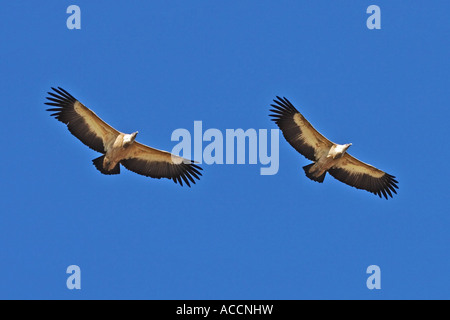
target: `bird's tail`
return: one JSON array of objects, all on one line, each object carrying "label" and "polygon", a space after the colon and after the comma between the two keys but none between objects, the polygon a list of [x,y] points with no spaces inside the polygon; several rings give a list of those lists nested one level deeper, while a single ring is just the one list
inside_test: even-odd
[{"label": "bird's tail", "polygon": [[321,183],[323,182],[326,174],[326,171],[322,174],[319,176],[317,176],[315,170],[312,169],[315,163],[312,163],[308,165],[303,167],[304,170],[307,177],[314,181]]},{"label": "bird's tail", "polygon": [[102,156],[97,158],[93,160],[92,161],[95,167],[102,173],[106,175],[120,174],[120,163],[117,163],[117,164],[112,170],[108,171],[105,169],[103,165],[105,156],[104,155]]}]

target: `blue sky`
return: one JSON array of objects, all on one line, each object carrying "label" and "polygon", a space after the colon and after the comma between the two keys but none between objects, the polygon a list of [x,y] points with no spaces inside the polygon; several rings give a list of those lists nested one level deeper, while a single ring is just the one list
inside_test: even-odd
[{"label": "blue sky", "polygon": [[[0,130],[2,148],[0,236],[0,298],[43,299],[389,299],[450,298],[450,282],[448,177],[449,55],[448,1],[364,1],[134,1],[47,1],[40,3],[29,1],[2,3],[0,13],[2,116]],[[84,146],[45,111],[44,100],[51,86],[61,86],[121,132],[139,131],[138,141],[169,152],[177,144],[169,138],[175,128],[193,129],[194,121],[202,121],[204,129],[275,129],[268,116],[270,102],[278,95],[288,97],[313,125],[333,142],[353,144],[349,153],[398,177],[400,189],[398,195],[388,201],[343,184],[327,176],[323,185],[307,180],[301,167],[309,163],[280,136],[280,167],[277,175],[260,176],[260,165],[205,165],[202,179],[192,188],[181,187],[168,180],[154,180],[124,170],[117,176],[101,175],[90,162],[100,155]],[[73,3],[81,7],[81,30],[66,29],[66,8]],[[372,264],[381,267],[381,290],[366,289],[366,268]],[[368,30],[366,8],[373,3],[381,7],[381,30]],[[81,268],[81,290],[68,290],[66,268],[74,264]]]}]

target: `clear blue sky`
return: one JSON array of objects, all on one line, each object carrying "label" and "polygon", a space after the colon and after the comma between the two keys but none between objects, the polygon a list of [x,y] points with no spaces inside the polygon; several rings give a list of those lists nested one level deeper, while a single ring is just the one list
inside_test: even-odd
[{"label": "clear blue sky", "polygon": [[[449,46],[448,1],[292,1],[86,1],[4,2],[0,12],[2,118],[1,127],[0,298],[115,299],[337,299],[450,298],[449,172]],[[176,128],[193,129],[194,120],[203,121],[204,129],[275,129],[275,124],[268,119],[269,105],[276,95],[286,96],[328,138],[339,143],[353,142],[349,153],[398,177],[400,193],[389,201],[347,186],[327,176],[323,185],[307,180],[301,167],[309,163],[280,136],[280,167],[277,175],[260,176],[260,165],[203,165],[204,177],[192,188],[181,187],[168,180],[154,180],[123,170],[119,176],[104,176],[97,171],[90,161],[100,155],[84,146],[63,125],[50,117],[43,102],[51,86],[62,86],[117,129],[127,133],[139,130],[138,141],[168,151],[177,143],[169,139]],[[81,290],[66,289],[66,268],[73,264],[81,266]],[[366,267],[377,264],[381,269],[381,290],[366,289]],[[67,7],[73,3],[81,7],[81,30],[66,29]],[[381,30],[368,30],[366,8],[373,3],[381,7]]]}]

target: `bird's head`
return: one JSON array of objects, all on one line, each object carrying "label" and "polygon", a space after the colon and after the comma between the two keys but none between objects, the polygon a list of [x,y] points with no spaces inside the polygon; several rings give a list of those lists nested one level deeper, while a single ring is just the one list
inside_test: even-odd
[{"label": "bird's head", "polygon": [[349,144],[344,144],[343,146],[342,155],[343,155],[347,152],[348,148],[353,144],[351,143],[347,143]]},{"label": "bird's head", "polygon": [[123,139],[123,144],[125,148],[133,143],[138,133],[138,131],[135,132],[131,134],[126,134]]}]

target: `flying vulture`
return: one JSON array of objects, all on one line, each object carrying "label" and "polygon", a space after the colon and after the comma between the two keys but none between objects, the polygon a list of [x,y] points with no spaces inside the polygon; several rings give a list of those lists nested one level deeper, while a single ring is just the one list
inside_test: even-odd
[{"label": "flying vulture", "polygon": [[158,179],[163,178],[171,179],[182,186],[184,181],[190,188],[190,182],[195,183],[194,179],[199,179],[201,168],[192,161],[177,156],[165,151],[155,149],[135,141],[137,133],[127,134],[118,131],[103,121],[92,111],[59,86],[58,89],[52,88],[54,92],[47,92],[50,96],[45,104],[54,107],[46,110],[53,112],[51,116],[66,124],[71,133],[87,146],[103,155],[93,160],[94,165],[102,174],[111,175],[120,173],[120,163],[129,170],[142,175]]},{"label": "flying vulture", "polygon": [[355,158],[348,154],[347,150],[352,144],[350,143],[342,145],[331,142],[315,129],[295,107],[291,103],[288,99],[277,97],[278,100],[272,100],[276,103],[271,105],[274,109],[270,109],[272,120],[276,123],[291,146],[308,159],[314,162],[304,167],[303,168],[307,177],[314,181],[322,183],[327,172],[336,179],[353,187],[360,189],[366,190],[380,197],[384,196],[385,198],[392,197],[398,187],[395,177]]}]

